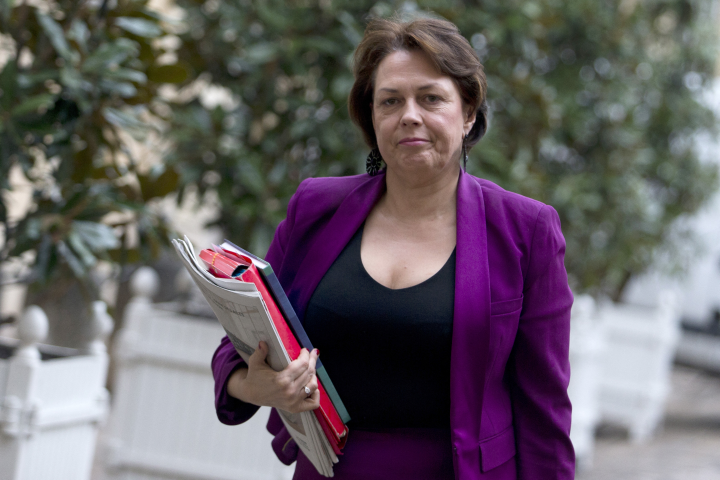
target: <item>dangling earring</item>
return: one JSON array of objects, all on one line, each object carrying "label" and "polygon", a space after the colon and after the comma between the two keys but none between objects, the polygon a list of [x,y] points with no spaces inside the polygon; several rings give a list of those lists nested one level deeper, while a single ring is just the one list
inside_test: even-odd
[{"label": "dangling earring", "polygon": [[366,170],[369,175],[373,176],[377,174],[381,168],[382,164],[382,157],[377,147],[374,147],[369,154],[366,160]]},{"label": "dangling earring", "polygon": [[462,153],[464,166],[464,170],[467,171],[467,163],[468,157],[467,152],[466,141],[467,135],[464,135],[462,141]]}]

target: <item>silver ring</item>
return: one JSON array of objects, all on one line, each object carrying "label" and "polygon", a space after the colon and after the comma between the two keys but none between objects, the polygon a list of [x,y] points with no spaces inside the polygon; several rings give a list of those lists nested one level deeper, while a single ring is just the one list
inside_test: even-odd
[{"label": "silver ring", "polygon": [[305,394],[309,397],[311,396],[311,389],[307,386],[305,386],[304,389]]}]

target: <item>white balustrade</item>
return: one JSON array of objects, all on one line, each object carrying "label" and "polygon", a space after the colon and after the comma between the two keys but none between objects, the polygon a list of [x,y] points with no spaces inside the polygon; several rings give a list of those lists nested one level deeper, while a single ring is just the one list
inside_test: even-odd
[{"label": "white balustrade", "polygon": [[[115,364],[113,394],[114,401],[108,428],[104,435],[102,460],[107,480],[168,480],[183,479],[214,480],[291,479],[294,467],[286,467],[277,460],[270,446],[271,437],[264,427],[270,410],[264,408],[245,424],[231,427],[219,423],[214,408],[214,385],[210,367],[212,355],[224,333],[217,320],[177,313],[177,305],[150,303],[160,283],[153,269],[142,268],[131,279],[132,299],[127,307],[123,326],[113,350]],[[187,289],[196,287],[181,278],[176,285]]]},{"label": "white balustrade", "polygon": [[598,314],[606,340],[606,347],[601,358],[601,379],[599,401],[602,420],[627,427],[632,441],[639,442],[648,438],[662,421],[665,403],[669,390],[670,374],[674,352],[679,338],[679,319],[680,313],[675,293],[670,291],[660,292],[657,307],[607,303],[600,306]]},{"label": "white balustrade", "polygon": [[596,308],[594,299],[587,295],[577,295],[572,308],[571,320],[570,354],[571,376],[568,392],[572,405],[572,415],[571,438],[575,451],[578,471],[586,470],[592,467],[594,444],[595,430],[599,421],[599,409],[598,398],[601,368],[600,362],[605,346],[603,329],[596,317]]},{"label": "white balustrade", "polygon": [[107,412],[108,396],[105,387],[108,359],[102,342],[112,328],[112,321],[108,316],[103,302],[96,302],[93,306],[93,327],[95,334],[90,352],[86,354],[75,350],[39,345],[48,335],[48,320],[43,310],[36,306],[28,307],[20,319],[17,330],[19,341],[0,337],[0,480],[89,480],[98,429]]}]

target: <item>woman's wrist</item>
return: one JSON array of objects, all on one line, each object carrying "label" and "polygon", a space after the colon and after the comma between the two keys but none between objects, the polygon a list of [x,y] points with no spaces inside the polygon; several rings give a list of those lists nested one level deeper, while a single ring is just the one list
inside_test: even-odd
[{"label": "woman's wrist", "polygon": [[252,403],[248,397],[246,390],[245,380],[248,373],[248,366],[243,366],[233,372],[228,379],[227,384],[227,393],[232,397],[247,403]]}]

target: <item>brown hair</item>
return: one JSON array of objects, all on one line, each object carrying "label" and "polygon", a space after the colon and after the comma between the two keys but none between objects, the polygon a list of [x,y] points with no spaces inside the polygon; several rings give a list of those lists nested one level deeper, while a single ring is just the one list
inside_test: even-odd
[{"label": "brown hair", "polygon": [[375,73],[380,62],[390,53],[400,50],[418,50],[424,52],[438,69],[442,73],[452,78],[458,87],[464,105],[476,111],[476,120],[466,139],[466,144],[469,149],[480,140],[487,130],[487,106],[486,99],[487,85],[483,67],[475,51],[453,23],[445,20],[430,18],[422,18],[407,22],[376,18],[369,22],[362,40],[355,51],[353,68],[355,80],[349,96],[348,105],[350,117],[362,130],[366,142],[372,149],[378,145],[372,122],[372,108]]}]

